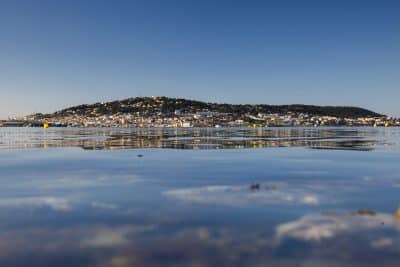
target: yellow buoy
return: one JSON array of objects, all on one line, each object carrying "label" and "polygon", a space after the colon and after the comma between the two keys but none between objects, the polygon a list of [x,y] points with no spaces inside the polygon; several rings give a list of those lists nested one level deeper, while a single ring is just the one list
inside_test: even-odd
[{"label": "yellow buoy", "polygon": [[46,122],[45,123],[44,121],[43,128],[47,129],[49,126],[50,125]]},{"label": "yellow buoy", "polygon": [[389,127],[389,123],[387,122],[385,122],[384,126],[387,127]]},{"label": "yellow buoy", "polygon": [[373,127],[376,128],[378,127],[377,123],[374,123]]},{"label": "yellow buoy", "polygon": [[400,208],[396,210],[395,214],[394,214],[397,219],[400,219]]}]

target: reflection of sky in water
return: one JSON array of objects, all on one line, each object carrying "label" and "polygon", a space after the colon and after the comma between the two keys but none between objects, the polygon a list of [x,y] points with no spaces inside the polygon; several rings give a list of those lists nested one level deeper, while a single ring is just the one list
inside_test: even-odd
[{"label": "reflection of sky in water", "polygon": [[[370,151],[314,150],[299,147],[287,148],[194,151],[190,150],[148,149],[99,151],[89,151],[73,148],[14,150],[0,150],[0,177],[2,184],[0,191],[0,266],[241,266],[398,266],[400,261],[400,220],[393,215],[399,206],[400,175],[399,150],[382,148]],[[260,189],[249,189],[252,182],[260,183]],[[374,211],[367,214],[357,212],[362,209]]]}]

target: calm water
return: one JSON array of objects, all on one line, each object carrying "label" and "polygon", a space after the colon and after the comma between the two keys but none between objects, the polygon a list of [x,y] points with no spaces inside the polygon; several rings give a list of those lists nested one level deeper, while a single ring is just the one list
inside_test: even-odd
[{"label": "calm water", "polygon": [[[400,218],[396,218],[395,213],[400,204],[400,128],[316,128],[141,130],[117,129],[58,129],[0,128],[0,266],[69,266],[121,267],[128,266],[228,266],[305,266],[309,267],[364,266],[400,266]],[[252,183],[259,183],[259,189],[250,189]]]}]

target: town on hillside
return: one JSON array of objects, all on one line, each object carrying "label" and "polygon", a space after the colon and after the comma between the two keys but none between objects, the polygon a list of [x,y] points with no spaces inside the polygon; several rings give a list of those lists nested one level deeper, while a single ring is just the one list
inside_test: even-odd
[{"label": "town on hillside", "polygon": [[392,126],[400,126],[400,119],[384,116],[365,109],[350,107],[325,107],[301,105],[274,106],[268,105],[238,105],[207,103],[198,101],[160,97],[146,97],[144,98],[134,98],[118,101],[88,105],[83,105],[69,108],[50,114],[34,114],[21,117],[13,117],[6,121],[0,121],[0,126],[6,127],[8,126],[45,127],[181,127],[185,128],[190,127],[273,127],[296,126]]}]

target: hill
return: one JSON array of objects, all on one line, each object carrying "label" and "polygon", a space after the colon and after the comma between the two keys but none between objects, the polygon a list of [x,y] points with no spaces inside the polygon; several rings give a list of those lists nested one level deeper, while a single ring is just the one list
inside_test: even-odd
[{"label": "hill", "polygon": [[86,104],[67,108],[56,112],[52,114],[43,115],[43,117],[61,117],[73,114],[83,116],[92,117],[96,116],[133,113],[143,116],[167,116],[177,111],[184,113],[208,112],[229,113],[237,116],[248,115],[256,115],[260,113],[269,114],[286,114],[291,113],[298,114],[302,113],[314,116],[332,116],[340,118],[380,117],[383,117],[384,115],[359,107],[339,106],[322,106],[295,104],[291,105],[241,104],[212,103],[178,98],[158,97],[137,97],[123,100],[109,102],[90,104]]}]

